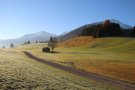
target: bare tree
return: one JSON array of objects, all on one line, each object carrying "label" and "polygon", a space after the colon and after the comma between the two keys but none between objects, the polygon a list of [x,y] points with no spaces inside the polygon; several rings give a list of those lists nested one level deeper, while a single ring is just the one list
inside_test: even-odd
[{"label": "bare tree", "polygon": [[51,49],[51,52],[54,52],[54,48],[57,46],[57,42],[56,38],[52,37],[50,37],[50,39],[48,43],[48,45]]}]

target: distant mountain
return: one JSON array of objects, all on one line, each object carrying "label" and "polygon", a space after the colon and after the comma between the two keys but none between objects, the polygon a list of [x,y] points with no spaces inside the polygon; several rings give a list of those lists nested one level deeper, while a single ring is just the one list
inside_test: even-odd
[{"label": "distant mountain", "polygon": [[[62,41],[65,40],[79,36],[87,36],[102,37],[107,37],[105,36],[110,37],[114,36],[127,37],[125,36],[129,37],[132,32],[133,27],[129,25],[125,24],[123,24],[123,23],[119,21],[114,19],[109,19],[111,20],[107,20],[103,21],[90,24],[85,25],[80,27],[76,29],[71,31],[72,32],[67,33],[64,35],[59,36],[56,38]],[[110,22],[107,22],[108,21]],[[105,24],[106,23],[108,24]]]},{"label": "distant mountain", "polygon": [[64,31],[66,32],[62,32],[59,36],[61,36],[67,34],[69,32]]},{"label": "distant mountain", "polygon": [[83,31],[86,26],[87,28],[86,24],[85,26],[80,27],[74,30],[62,35],[58,36],[57,39],[61,41],[65,40],[76,37],[82,34]]},{"label": "distant mountain", "polygon": [[45,41],[50,40],[48,39],[52,36],[56,36],[56,34],[49,33],[45,31],[43,31],[39,32],[30,34],[27,34],[19,38],[14,39],[0,40],[0,47],[4,46],[9,47],[9,46],[12,42],[15,46],[18,45],[23,44],[25,42],[29,41],[33,43],[37,41]]},{"label": "distant mountain", "polygon": [[129,25],[123,23],[119,21],[114,19],[110,19],[111,22],[114,23],[118,23],[122,29],[132,29],[133,27]]}]

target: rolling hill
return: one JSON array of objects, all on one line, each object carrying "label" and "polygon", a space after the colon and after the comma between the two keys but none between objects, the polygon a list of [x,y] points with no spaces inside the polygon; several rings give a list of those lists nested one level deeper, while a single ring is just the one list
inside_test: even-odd
[{"label": "rolling hill", "polygon": [[63,48],[67,47],[68,48],[72,47],[76,47],[89,44],[90,43],[94,40],[96,39],[90,36],[79,36],[81,37],[77,37],[64,41],[59,43],[58,47],[65,47]]}]

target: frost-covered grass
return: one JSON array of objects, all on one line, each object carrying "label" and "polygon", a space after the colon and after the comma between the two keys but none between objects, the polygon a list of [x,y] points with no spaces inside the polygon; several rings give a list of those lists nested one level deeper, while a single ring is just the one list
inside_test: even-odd
[{"label": "frost-covered grass", "polygon": [[105,84],[91,80],[69,73],[65,71],[60,70],[47,65],[41,63],[33,60],[29,58],[22,52],[14,50],[10,50],[6,49],[8,50],[0,50],[0,89],[5,90],[9,89],[10,90],[20,89],[31,90],[31,89],[36,90],[56,89],[59,90],[118,90],[118,88]]}]

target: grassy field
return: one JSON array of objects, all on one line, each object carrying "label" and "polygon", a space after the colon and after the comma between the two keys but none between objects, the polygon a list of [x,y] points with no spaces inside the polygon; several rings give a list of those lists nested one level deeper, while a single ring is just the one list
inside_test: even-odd
[{"label": "grassy field", "polygon": [[[111,85],[104,84],[91,80],[89,80],[73,74],[60,70],[54,68],[49,66],[33,60],[27,57],[21,50],[25,50],[23,49],[0,49],[0,90],[22,90],[55,90],[53,89],[62,90],[116,90],[116,89],[118,90],[118,88],[110,86]],[[32,46],[35,47],[35,45]],[[42,46],[41,44],[40,47]]]},{"label": "grassy field", "polygon": [[[51,60],[58,63],[72,67],[82,70],[99,74],[114,78],[114,79],[118,79],[132,83],[135,83],[135,55],[134,57],[135,51],[135,46],[134,48],[135,43],[135,39],[133,38],[121,38],[117,37],[119,38],[98,38],[91,41],[91,38],[88,39],[90,39],[89,42],[91,43],[87,44],[85,42],[85,45],[77,47],[73,47],[77,45],[70,45],[73,43],[70,42],[73,42],[78,45],[78,41],[74,41],[77,39],[70,40],[63,43],[61,43],[61,47],[56,48],[55,51],[58,53],[52,53],[54,54],[48,53],[42,53],[41,51],[42,47],[45,47],[46,45],[47,44],[42,44],[34,45],[36,44],[24,46],[17,47],[19,48],[17,50],[23,49],[21,50],[27,50],[31,52],[35,55],[41,58]],[[67,43],[72,43],[68,46],[67,47]],[[81,36],[81,40],[84,41],[82,37]],[[85,38],[86,40],[86,37]]]}]

